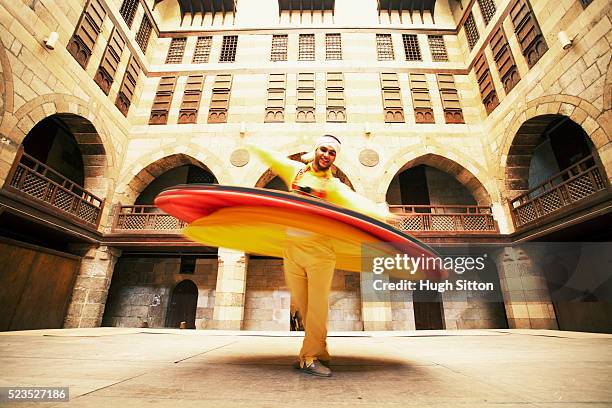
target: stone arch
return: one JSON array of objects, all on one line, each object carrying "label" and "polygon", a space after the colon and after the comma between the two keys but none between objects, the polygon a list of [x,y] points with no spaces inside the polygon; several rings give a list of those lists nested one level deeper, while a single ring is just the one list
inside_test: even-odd
[{"label": "stone arch", "polygon": [[[388,161],[383,177],[379,184],[380,188],[376,195],[385,197],[394,176],[400,172],[412,167],[423,164],[431,166],[451,175],[464,186],[472,195],[479,206],[492,206],[494,194],[496,192],[495,185],[486,176],[486,171],[465,157],[467,155],[434,145],[426,146],[418,146],[412,145],[405,148]],[[481,180],[486,180],[484,184]]]},{"label": "stone arch", "polygon": [[2,79],[0,82],[0,92],[2,105],[0,107],[0,122],[4,113],[12,113],[14,108],[14,88],[12,76],[12,69],[4,46],[3,47],[0,42],[0,64]]},{"label": "stone arch", "polygon": [[140,161],[136,162],[132,167],[128,175],[129,180],[125,180],[117,187],[118,197],[118,201],[125,205],[133,204],[142,191],[154,180],[169,170],[184,165],[193,165],[201,168],[211,173],[219,183],[219,176],[201,161],[185,153],[174,153],[160,158],[145,165]]},{"label": "stone arch", "polygon": [[[348,176],[340,169],[337,166],[333,165],[331,171],[332,169],[332,174],[342,182],[354,190],[355,189]],[[260,177],[255,184],[254,187],[262,188],[277,175],[268,168]],[[293,160],[299,159],[300,156],[304,154],[304,152],[300,152],[287,156]]]},{"label": "stone arch", "polygon": [[509,171],[508,166],[512,148],[522,126],[532,119],[540,117],[542,119],[534,119],[532,128],[527,128],[532,135],[540,128],[542,132],[554,118],[565,116],[583,128],[595,148],[595,153],[610,142],[605,115],[587,101],[574,96],[564,95],[542,96],[529,102],[522,112],[513,116],[502,139],[500,163],[497,173],[497,179],[505,181]]},{"label": "stone arch", "polygon": [[38,97],[26,103],[15,112],[14,116],[16,120],[15,126],[9,131],[8,136],[18,147],[29,133],[41,120],[54,116],[61,120],[68,128],[75,138],[83,157],[85,179],[84,188],[102,198],[107,197],[113,186],[114,155],[105,148],[112,145],[108,139],[109,133],[103,121],[99,119],[86,102],[78,98],[68,95],[53,94]]}]

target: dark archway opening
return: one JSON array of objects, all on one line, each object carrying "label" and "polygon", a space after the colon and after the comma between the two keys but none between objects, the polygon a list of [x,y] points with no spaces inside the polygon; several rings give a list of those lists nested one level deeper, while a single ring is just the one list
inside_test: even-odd
[{"label": "dark archway opening", "polygon": [[197,306],[198,292],[197,286],[190,280],[184,280],[177,284],[172,293],[170,303],[169,302],[166,323],[166,327],[173,328],[180,328],[182,322],[186,322],[186,328],[195,329],[196,310]]}]

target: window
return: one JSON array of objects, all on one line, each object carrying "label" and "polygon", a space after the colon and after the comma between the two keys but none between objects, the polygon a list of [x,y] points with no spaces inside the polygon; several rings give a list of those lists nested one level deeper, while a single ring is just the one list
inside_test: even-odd
[{"label": "window", "polygon": [[204,36],[202,37],[198,37],[195,48],[192,63],[196,64],[203,63],[208,63],[211,48],[212,36]]},{"label": "window", "polygon": [[510,16],[514,26],[516,36],[521,47],[521,50],[528,64],[529,68],[533,67],[542,56],[548,49],[548,48],[537,21],[533,13],[527,0],[515,0],[510,10]]},{"label": "window", "polygon": [[415,123],[435,123],[429,91],[425,74],[420,74],[410,73],[410,85],[415,116]]},{"label": "window", "polygon": [[101,29],[106,13],[99,0],[91,0],[85,8],[73,35],[69,41],[67,47],[68,51],[83,68],[86,68],[94,46]]},{"label": "window", "polygon": [[464,28],[466,35],[470,52],[474,46],[477,42],[479,38],[479,34],[477,30],[473,15],[471,12],[464,23]]},{"label": "window", "polygon": [[298,60],[303,61],[315,61],[315,38],[314,34],[299,34],[299,45]]},{"label": "window", "polygon": [[147,54],[146,53],[152,28],[152,25],[147,16],[145,15],[142,20],[141,24],[135,38],[137,43],[141,49],[143,53]]},{"label": "window", "polygon": [[430,48],[433,61],[448,61],[448,57],[444,39],[442,35],[428,35],[428,40]]},{"label": "window", "polygon": [[346,120],[343,74],[340,72],[336,72],[332,73],[327,73],[326,89],[327,93],[327,121],[330,122],[346,122]]},{"label": "window", "polygon": [[139,0],[124,0],[120,8],[120,13],[129,28],[131,28],[139,2]]},{"label": "window", "polygon": [[197,258],[194,256],[181,256],[180,259],[180,274],[193,274],[195,273]]},{"label": "window", "polygon": [[495,0],[478,0],[478,4],[482,15],[485,22],[486,25],[490,22],[496,11],[496,7],[494,1]]},{"label": "window", "polygon": [[168,64],[178,64],[182,63],[186,42],[186,38],[172,38],[171,42],[165,63]]},{"label": "window", "polygon": [[376,34],[377,56],[379,61],[388,60],[394,60],[394,54],[392,41],[391,34]]},{"label": "window", "polygon": [[195,75],[193,76],[188,76],[183,98],[183,99],[179,113],[178,124],[196,123],[202,91],[202,88],[204,77],[203,75]]},{"label": "window", "polygon": [[167,77],[162,77],[159,84],[154,100],[149,122],[150,125],[162,125],[167,123],[168,115],[176,82],[176,76],[169,76]]},{"label": "window", "polygon": [[268,93],[265,118],[265,122],[284,122],[285,97],[286,95],[286,74],[282,73],[272,73],[269,75],[268,88]]},{"label": "window", "polygon": [[219,62],[235,62],[236,52],[237,46],[238,36],[224,36],[223,38],[220,57]]},{"label": "window", "polygon": [[342,60],[342,53],[341,34],[337,33],[338,34],[326,34],[326,60]]},{"label": "window", "polygon": [[454,79],[452,74],[437,74],[438,84],[446,123],[464,123],[463,116],[459,100],[458,93],[455,86]]},{"label": "window", "polygon": [[517,69],[512,53],[509,47],[508,42],[502,27],[501,25],[494,33],[490,43],[492,52],[506,93],[509,93],[520,80],[520,76]]},{"label": "window", "polygon": [[272,35],[271,57],[271,61],[287,61],[288,35]]},{"label": "window", "polygon": [[484,52],[481,52],[474,62],[474,70],[479,87],[481,98],[487,114],[490,114],[499,104],[498,97],[490,73]]},{"label": "window", "polygon": [[396,73],[380,73],[383,101],[383,105],[385,118],[385,122],[404,122],[404,116],[398,78]]},{"label": "window", "polygon": [[127,115],[135,89],[140,71],[140,68],[134,56],[132,54],[125,73],[123,79],[115,104],[125,117]]},{"label": "window", "polygon": [[119,31],[115,27],[111,34],[110,39],[105,50],[99,67],[95,75],[94,80],[100,87],[107,96],[114,81],[114,77],[116,73],[125,43]]},{"label": "window", "polygon": [[421,53],[418,41],[417,34],[403,34],[403,42],[406,59],[408,61],[422,61]]},{"label": "window", "polygon": [[296,122],[315,122],[315,73],[298,73],[297,86],[297,99]]},{"label": "window", "polygon": [[219,74],[216,76],[208,116],[208,123],[226,123],[228,114],[230,93],[232,82],[232,74]]}]

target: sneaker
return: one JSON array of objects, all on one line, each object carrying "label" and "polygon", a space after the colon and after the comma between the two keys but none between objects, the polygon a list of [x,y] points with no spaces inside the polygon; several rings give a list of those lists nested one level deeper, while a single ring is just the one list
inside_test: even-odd
[{"label": "sneaker", "polygon": [[325,377],[329,377],[333,374],[330,369],[317,360],[315,360],[309,365],[302,367],[301,371],[305,373],[317,376]]},{"label": "sneaker", "polygon": [[[300,360],[297,360],[292,363],[292,367],[295,369],[299,370],[301,369]],[[318,360],[322,365],[328,368],[330,368],[330,365],[331,361],[329,360]]]}]

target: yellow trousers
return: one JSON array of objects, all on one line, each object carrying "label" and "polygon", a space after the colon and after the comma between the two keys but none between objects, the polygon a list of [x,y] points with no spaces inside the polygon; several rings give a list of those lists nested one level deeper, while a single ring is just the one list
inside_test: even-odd
[{"label": "yellow trousers", "polygon": [[286,245],[283,251],[285,279],[290,289],[293,302],[303,319],[305,335],[300,354],[301,365],[310,364],[314,359],[325,360],[330,360],[326,342],[329,299],[336,258],[331,244],[320,236],[297,239]]}]

